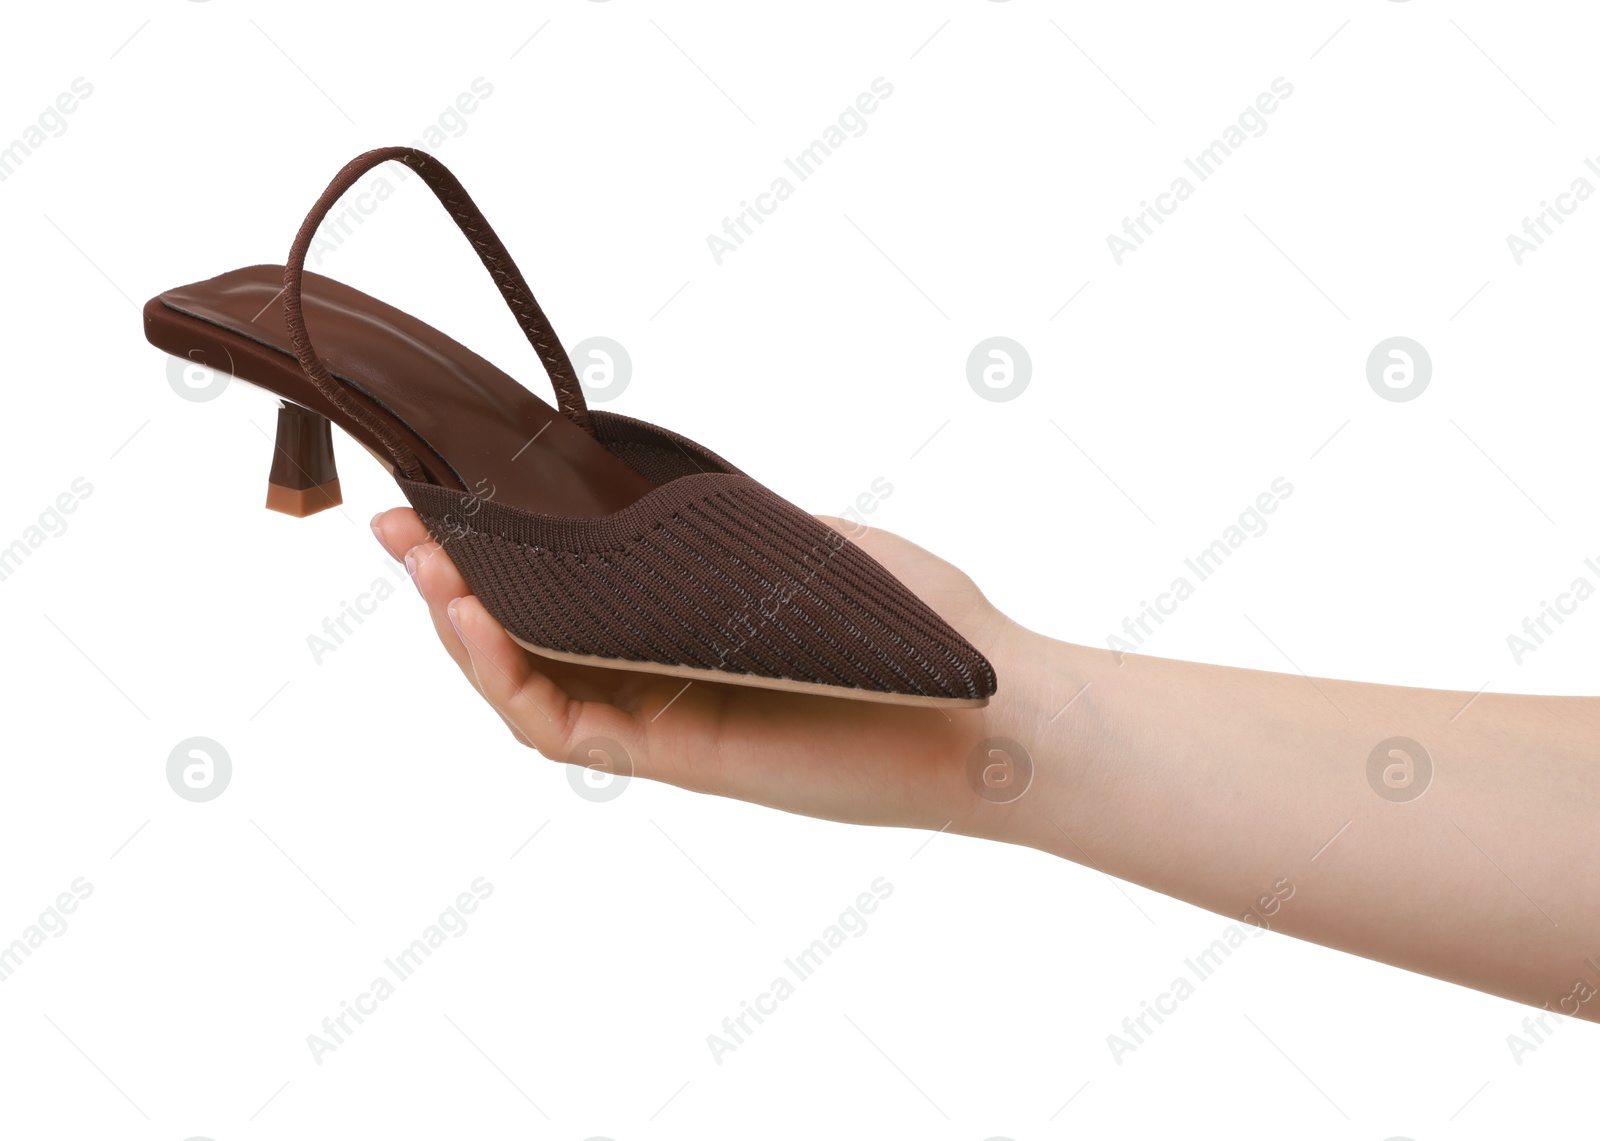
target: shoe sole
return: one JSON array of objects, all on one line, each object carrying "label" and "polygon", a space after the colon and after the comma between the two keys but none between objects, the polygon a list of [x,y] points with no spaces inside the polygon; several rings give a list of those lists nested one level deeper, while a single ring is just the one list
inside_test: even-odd
[{"label": "shoe sole", "polygon": [[670,665],[576,654],[534,645],[507,631],[508,636],[522,648],[538,656],[568,664],[631,673],[641,673],[797,694],[821,696],[892,705],[930,707],[940,709],[969,709],[986,707],[989,698],[937,698],[928,696],[877,691],[784,679],[767,678],[752,674],[738,674],[694,667]]}]

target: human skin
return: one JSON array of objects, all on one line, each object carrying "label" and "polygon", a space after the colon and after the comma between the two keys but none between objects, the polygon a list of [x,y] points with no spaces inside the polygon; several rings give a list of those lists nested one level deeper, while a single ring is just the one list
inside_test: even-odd
[{"label": "human skin", "polygon": [[[390,555],[405,560],[445,649],[518,740],[556,761],[608,767],[602,757],[574,754],[580,742],[607,737],[627,750],[633,775],[807,815],[853,823],[948,831],[1040,849],[1226,916],[1566,1015],[1600,1022],[1600,699],[1467,693],[1340,681],[1128,655],[1053,640],[1010,621],[957,568],[898,536],[823,517],[899,577],[990,659],[1000,682],[986,708],[945,710],[800,695],[558,663],[522,650],[480,604],[413,510],[397,508],[374,517],[373,530]],[[1375,746],[1394,736],[1420,743],[1433,764],[1431,779],[1412,800],[1387,799],[1367,774]],[[1017,743],[998,753],[973,752],[994,737]],[[1405,762],[1410,748],[1379,763]]]}]

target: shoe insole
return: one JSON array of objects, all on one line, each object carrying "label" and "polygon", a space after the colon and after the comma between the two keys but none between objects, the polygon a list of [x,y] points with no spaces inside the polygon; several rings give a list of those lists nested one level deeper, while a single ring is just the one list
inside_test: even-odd
[{"label": "shoe insole", "polygon": [[[468,493],[527,510],[570,517],[596,517],[611,514],[640,498],[655,487],[590,435],[506,373],[440,331],[367,294],[323,276],[305,272],[302,302],[307,330],[319,356],[338,379],[364,394],[428,446],[453,473]],[[283,267],[263,265],[240,269],[159,295],[167,309],[283,354],[288,375],[280,395],[291,396],[306,384],[284,323],[282,307]],[[251,380],[273,388],[271,378]]]}]

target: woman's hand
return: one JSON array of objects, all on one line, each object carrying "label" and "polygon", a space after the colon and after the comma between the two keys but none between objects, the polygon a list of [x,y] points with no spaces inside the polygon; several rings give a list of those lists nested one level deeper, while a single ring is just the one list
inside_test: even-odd
[{"label": "woman's hand", "polygon": [[1600,870],[1594,830],[1600,815],[1600,699],[1513,696],[1394,687],[1172,661],[1065,644],[1028,632],[998,613],[964,574],[900,537],[828,521],[874,556],[989,657],[999,678],[998,695],[982,710],[887,705],[557,664],[523,651],[487,613],[411,510],[378,516],[373,527],[391,554],[406,557],[446,649],[518,738],[553,759],[600,767],[589,742],[606,737],[627,752],[634,775],[837,821],[950,830],[1039,848],[1225,915],[1569,1015],[1600,1022]]},{"label": "woman's hand", "polygon": [[553,760],[612,770],[604,749],[589,750],[593,739],[609,739],[625,749],[635,776],[838,821],[957,831],[1000,838],[1009,813],[1002,797],[980,797],[969,777],[969,757],[982,739],[1003,734],[1025,689],[1005,663],[1008,651],[1029,635],[998,612],[961,571],[900,537],[823,518],[886,566],[989,658],[1001,679],[997,695],[985,709],[941,709],[792,694],[757,688],[566,664],[532,654],[517,645],[470,591],[443,547],[431,540],[417,513],[407,508],[381,513],[372,526],[388,553],[404,561],[428,606],[437,635],[466,677],[521,741]]}]

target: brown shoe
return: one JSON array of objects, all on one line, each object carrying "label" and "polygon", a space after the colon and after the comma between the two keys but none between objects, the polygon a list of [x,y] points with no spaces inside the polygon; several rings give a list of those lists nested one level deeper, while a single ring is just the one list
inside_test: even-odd
[{"label": "brown shoe", "polygon": [[[887,570],[848,540],[693,441],[639,420],[588,409],[572,364],[509,254],[452,174],[428,154],[408,147],[369,151],[343,168],[306,217],[284,266],[254,266],[165,292],[144,306],[146,336],[158,348],[265,387],[283,400],[267,506],[305,516],[340,502],[329,427],[335,423],[382,461],[486,608],[529,651],[562,661],[792,691],[907,704],[981,707],[996,690],[995,674],[985,658]],[[403,162],[433,190],[474,246],[553,380],[559,411],[450,337],[370,296],[302,268],[316,229],[336,201],[363,173],[388,160]]]}]

